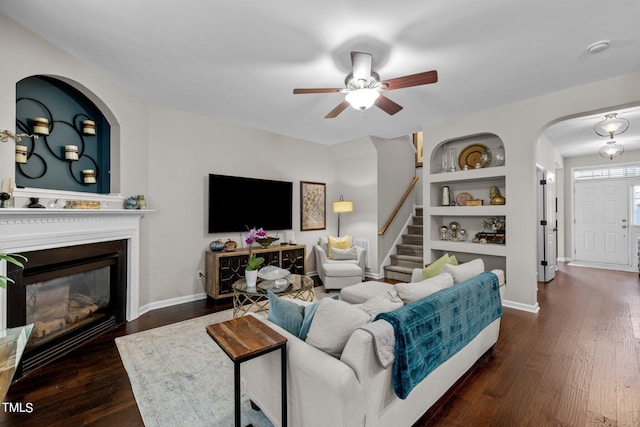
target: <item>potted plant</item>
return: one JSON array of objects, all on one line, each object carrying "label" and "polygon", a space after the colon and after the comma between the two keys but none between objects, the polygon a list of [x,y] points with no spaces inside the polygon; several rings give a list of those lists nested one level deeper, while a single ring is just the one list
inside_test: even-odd
[{"label": "potted plant", "polygon": [[[25,268],[23,264],[19,259],[27,261],[27,258],[22,255],[18,254],[8,254],[4,252],[0,251],[0,261],[4,260],[17,266],[21,268]],[[0,287],[6,288],[7,282],[15,282],[10,278],[0,274]]]},{"label": "potted plant", "polygon": [[245,243],[249,245],[250,252],[249,255],[249,261],[245,269],[245,278],[248,290],[256,287],[258,269],[265,260],[263,257],[259,257],[252,253],[251,249],[254,242],[258,239],[266,237],[267,233],[261,228],[257,229],[255,228],[249,229],[245,237]]}]

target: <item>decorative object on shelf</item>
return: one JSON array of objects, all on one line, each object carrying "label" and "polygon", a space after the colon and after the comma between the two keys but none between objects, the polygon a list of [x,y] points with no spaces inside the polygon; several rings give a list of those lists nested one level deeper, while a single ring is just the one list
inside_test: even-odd
[{"label": "decorative object on shelf", "polygon": [[93,210],[97,210],[101,208],[101,203],[98,201],[71,200],[66,202],[64,209],[80,209]]},{"label": "decorative object on shelf", "polygon": [[75,161],[73,160],[78,160],[78,146],[74,145],[65,145],[65,159]]},{"label": "decorative object on shelf", "polygon": [[140,210],[141,209],[146,209],[147,205],[144,195],[137,195],[136,198],[136,209]]},{"label": "decorative object on shelf", "polygon": [[6,207],[5,204],[11,197],[11,195],[9,193],[5,192],[0,192],[0,208],[4,208]]},{"label": "decorative object on shelf", "polygon": [[27,163],[27,159],[28,147],[24,145],[15,144],[15,161],[16,163],[25,164]]},{"label": "decorative object on shelf", "polygon": [[505,152],[504,147],[501,145],[492,150],[493,156],[492,154],[493,159],[491,165],[493,167],[504,166],[505,162]]},{"label": "decorative object on shelf", "polygon": [[506,224],[505,217],[501,216],[489,218],[482,220],[482,225],[485,230],[498,231],[504,231]]},{"label": "decorative object on shelf", "polygon": [[34,134],[21,133],[17,133],[17,134],[9,130],[0,130],[0,142],[4,142],[6,143],[11,138],[12,140],[13,138],[16,143],[21,142],[22,138],[26,138],[27,137],[35,139],[38,139],[38,135]]},{"label": "decorative object on shelf", "polygon": [[465,206],[483,206],[483,200],[479,199],[470,199],[465,202]]},{"label": "decorative object on shelf", "polygon": [[86,170],[82,170],[83,182],[85,184],[95,184],[96,182],[96,175],[95,170],[91,169],[84,169]]},{"label": "decorative object on shelf", "polygon": [[271,245],[271,244],[279,239],[278,237],[266,236],[267,237],[257,238],[254,240],[261,245],[263,247],[267,247]]},{"label": "decorative object on shelf", "polygon": [[489,165],[491,157],[488,147],[482,144],[471,144],[463,149],[458,158],[458,162],[461,169],[464,169],[465,164],[469,168],[483,168]]},{"label": "decorative object on shelf", "polygon": [[216,239],[218,240],[212,241],[209,245],[209,247],[211,251],[215,252],[223,250],[224,246],[224,244],[221,239]]},{"label": "decorative object on shelf", "polygon": [[34,134],[43,135],[49,135],[49,121],[47,118],[39,117],[34,117],[33,120],[33,132]]},{"label": "decorative object on shelf", "polygon": [[448,232],[448,227],[444,225],[443,224],[440,228],[440,240],[444,240],[443,241],[447,240]]},{"label": "decorative object on shelf", "polygon": [[286,231],[286,241],[290,244],[296,244],[296,239],[295,232],[292,230],[288,230],[290,231]]},{"label": "decorative object on shelf", "polygon": [[326,184],[315,182],[300,181],[300,199],[301,231],[322,230],[326,229]]},{"label": "decorative object on shelf", "polygon": [[460,229],[459,232],[459,240],[460,242],[464,242],[466,238],[466,230],[464,229]]},{"label": "decorative object on shelf", "polygon": [[461,192],[456,196],[456,200],[457,206],[466,206],[466,202],[473,199],[472,195],[467,192]]},{"label": "decorative object on shelf", "polygon": [[456,170],[456,163],[455,159],[456,159],[457,150],[454,148],[448,148],[447,151],[447,157],[448,171],[451,172],[455,172]]},{"label": "decorative object on shelf", "polygon": [[506,199],[502,196],[500,191],[498,187],[496,186],[492,186],[489,193],[490,197],[490,204],[493,205],[503,205],[506,203]]},{"label": "decorative object on shelf", "polygon": [[450,206],[451,202],[450,195],[450,190],[448,186],[444,185],[441,188],[441,205],[444,206]]},{"label": "decorative object on shelf", "polygon": [[35,197],[31,197],[30,199],[29,197],[29,202],[26,207],[29,208],[44,208],[46,207],[39,203],[39,198]]},{"label": "decorative object on shelf", "polygon": [[124,208],[127,209],[136,209],[137,205],[137,200],[133,197],[128,197],[124,202]]},{"label": "decorative object on shelf", "polygon": [[257,241],[258,238],[264,238],[268,237],[267,233],[266,232],[263,228],[254,228],[256,227],[249,229],[247,226],[248,232],[245,234],[244,239],[245,243],[251,248],[253,243]]},{"label": "decorative object on shelf", "polygon": [[337,237],[341,236],[340,235],[340,213],[349,213],[353,212],[353,202],[349,200],[345,202],[343,195],[340,195],[339,201],[333,201],[333,212],[338,214]]},{"label": "decorative object on shelf", "polygon": [[223,250],[226,252],[231,252],[235,251],[237,247],[237,243],[236,242],[229,239],[224,243],[223,248]]},{"label": "decorative object on shelf", "polygon": [[96,134],[96,130],[95,121],[91,120],[83,120],[82,125],[82,130],[83,134],[88,136],[92,136]]},{"label": "decorative object on shelf", "polygon": [[452,241],[460,241],[459,236],[458,234],[460,226],[458,222],[451,222],[449,225],[450,231],[451,229],[450,238],[448,238]]}]

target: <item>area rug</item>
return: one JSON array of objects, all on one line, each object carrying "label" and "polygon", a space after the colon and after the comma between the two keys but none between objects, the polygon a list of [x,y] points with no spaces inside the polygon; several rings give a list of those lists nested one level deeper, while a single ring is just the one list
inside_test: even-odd
[{"label": "area rug", "polygon": [[[146,427],[189,426],[234,426],[233,376],[233,363],[205,331],[207,325],[231,319],[232,309],[221,312],[118,338],[116,344],[130,381],[144,423]],[[262,412],[251,409],[248,397],[242,392],[242,425],[251,424],[255,427],[274,427]],[[246,383],[242,377],[242,388]]]}]

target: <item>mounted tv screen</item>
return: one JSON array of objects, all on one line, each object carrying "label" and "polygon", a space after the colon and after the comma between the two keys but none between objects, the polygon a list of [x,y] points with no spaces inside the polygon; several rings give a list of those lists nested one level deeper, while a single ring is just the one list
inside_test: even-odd
[{"label": "mounted tv screen", "polygon": [[261,227],[267,230],[287,230],[292,229],[292,182],[279,181],[210,174],[209,177],[208,232],[211,233],[248,231],[246,228]]}]

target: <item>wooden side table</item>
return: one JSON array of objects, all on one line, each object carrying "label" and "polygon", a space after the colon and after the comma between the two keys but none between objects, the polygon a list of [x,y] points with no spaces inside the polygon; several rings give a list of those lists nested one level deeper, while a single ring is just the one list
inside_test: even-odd
[{"label": "wooden side table", "polygon": [[287,392],[286,369],[286,345],[287,339],[253,316],[246,316],[206,326],[207,332],[229,357],[234,362],[234,389],[235,427],[241,427],[240,384],[240,363],[276,350],[281,348],[282,416],[282,426],[287,427]]}]

